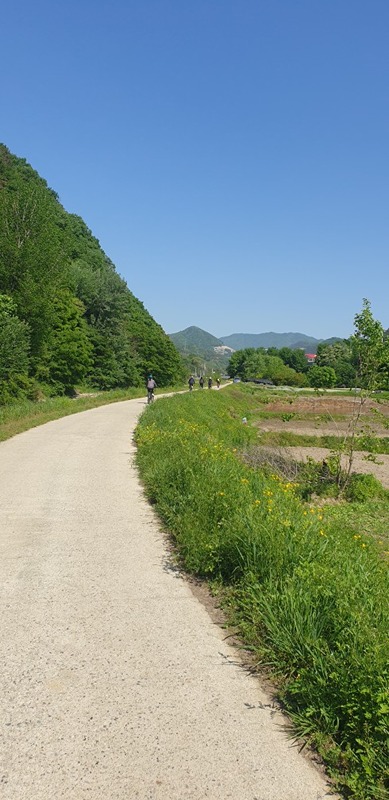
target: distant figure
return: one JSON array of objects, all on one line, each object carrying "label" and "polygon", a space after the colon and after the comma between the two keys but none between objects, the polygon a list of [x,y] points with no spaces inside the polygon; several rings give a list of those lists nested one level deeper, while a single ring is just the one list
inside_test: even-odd
[{"label": "distant figure", "polygon": [[156,382],[153,377],[151,373],[148,377],[146,386],[147,390],[147,401],[149,405],[154,399],[154,390],[157,386]]},{"label": "distant figure", "polygon": [[208,380],[208,389],[211,389],[212,387],[213,382],[211,377],[209,377]]},{"label": "distant figure", "polygon": [[220,382],[221,384],[220,378],[217,378],[216,384],[217,382],[217,388],[220,389]]},{"label": "distant figure", "polygon": [[195,379],[194,379],[193,375],[191,375],[188,381],[189,387],[189,391],[192,391],[195,383]]},{"label": "distant figure", "polygon": [[204,380],[203,376],[200,376],[199,383],[201,389],[203,389],[204,385]]},{"label": "distant figure", "polygon": [[247,423],[247,419],[248,418],[244,417],[242,419],[243,424],[246,425]]}]

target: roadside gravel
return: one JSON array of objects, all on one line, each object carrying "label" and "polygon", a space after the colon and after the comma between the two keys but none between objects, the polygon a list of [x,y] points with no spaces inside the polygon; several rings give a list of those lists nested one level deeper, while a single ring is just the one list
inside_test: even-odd
[{"label": "roadside gravel", "polygon": [[181,575],[172,567],[165,542],[154,513],[145,500],[133,462],[132,433],[139,414],[145,409],[143,398],[101,407],[61,419],[24,433],[0,445],[0,561],[1,593],[0,784],[4,800],[167,800],[228,800],[324,800],[330,790],[320,771],[293,746],[283,730],[284,719],[255,679],[240,666],[236,651],[224,640],[225,632],[215,624]]}]

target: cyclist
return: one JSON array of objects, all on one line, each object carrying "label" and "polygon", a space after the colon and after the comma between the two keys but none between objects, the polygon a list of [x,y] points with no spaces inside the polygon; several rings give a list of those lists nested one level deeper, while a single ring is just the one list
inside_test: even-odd
[{"label": "cyclist", "polygon": [[217,378],[216,384],[217,382],[217,388],[220,389],[220,382],[221,384],[220,378]]},{"label": "cyclist", "polygon": [[189,391],[191,392],[195,383],[195,379],[194,379],[193,375],[191,375],[188,381],[189,387]]},{"label": "cyclist", "polygon": [[212,387],[213,381],[211,377],[209,377],[208,380],[208,389],[211,389]]},{"label": "cyclist", "polygon": [[203,389],[204,385],[204,380],[203,376],[200,376],[199,381],[200,388]]},{"label": "cyclist", "polygon": [[158,387],[157,386],[156,382],[153,377],[151,373],[148,377],[146,386],[147,390],[147,403],[150,404],[154,399],[154,389]]}]

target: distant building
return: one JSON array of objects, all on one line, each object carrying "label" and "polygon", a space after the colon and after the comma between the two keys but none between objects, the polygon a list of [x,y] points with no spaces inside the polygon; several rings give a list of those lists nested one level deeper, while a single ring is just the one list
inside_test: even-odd
[{"label": "distant building", "polygon": [[307,360],[308,363],[310,364],[314,364],[316,359],[316,354],[313,354],[305,353]]},{"label": "distant building", "polygon": [[223,355],[228,355],[231,353],[235,352],[232,348],[224,345],[220,345],[222,346],[216,346],[213,348],[214,352]]}]

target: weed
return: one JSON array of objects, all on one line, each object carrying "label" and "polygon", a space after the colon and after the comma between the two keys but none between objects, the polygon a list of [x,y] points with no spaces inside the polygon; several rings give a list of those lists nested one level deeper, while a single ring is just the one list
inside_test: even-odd
[{"label": "weed", "polygon": [[[388,688],[388,581],[385,552],[374,540],[357,531],[358,513],[353,520],[343,511],[301,502],[295,482],[265,468],[252,468],[237,455],[248,450],[257,438],[253,427],[241,423],[255,412],[257,399],[248,392],[231,394],[226,390],[222,393],[206,393],[161,400],[143,414],[136,433],[138,461],[148,492],[174,536],[185,568],[228,589],[229,613],[242,632],[246,645],[256,651],[258,660],[271,665],[278,678],[282,698],[301,732],[307,734],[320,748],[345,792],[357,800],[377,800],[384,797],[387,786],[389,693]],[[281,459],[280,469],[287,469]]]}]

